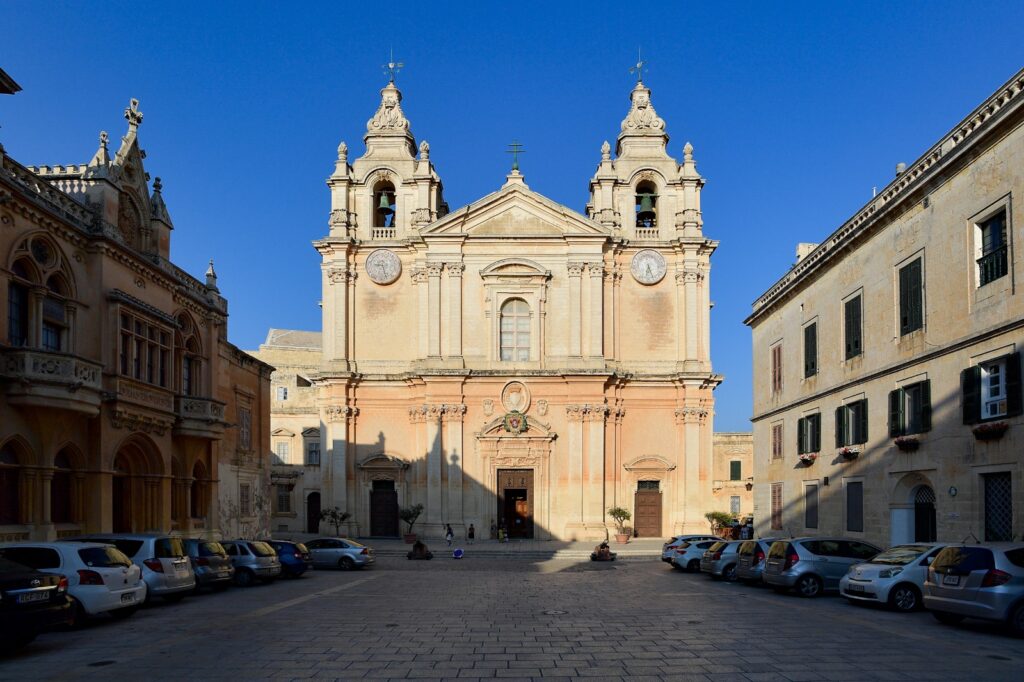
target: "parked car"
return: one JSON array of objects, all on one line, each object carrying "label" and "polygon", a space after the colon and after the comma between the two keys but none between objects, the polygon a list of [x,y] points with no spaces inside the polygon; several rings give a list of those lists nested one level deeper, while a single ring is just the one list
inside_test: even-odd
[{"label": "parked car", "polygon": [[662,553],[662,561],[672,564],[675,552],[684,542],[702,541],[711,540],[719,540],[723,539],[709,534],[707,535],[694,535],[678,535],[671,538],[663,544]]},{"label": "parked car", "polygon": [[948,546],[939,552],[929,567],[924,589],[924,604],[940,622],[948,624],[958,623],[966,617],[1002,622],[1018,637],[1024,637],[1024,542]]},{"label": "parked car", "polygon": [[749,584],[763,584],[762,575],[766,561],[765,561],[771,545],[778,538],[762,538],[760,539],[742,541],[737,550],[738,560],[736,574],[738,579]]},{"label": "parked car", "polygon": [[230,586],[235,574],[234,566],[224,547],[218,542],[193,538],[184,540],[185,550],[189,557],[196,580],[195,590],[208,586],[215,590],[221,590]]},{"label": "parked car", "polygon": [[265,542],[275,550],[282,567],[282,575],[288,577],[299,577],[313,566],[312,558],[307,547],[302,543],[280,540],[269,540]]},{"label": "parked car", "polygon": [[806,537],[775,541],[770,547],[766,565],[762,574],[763,580],[777,591],[783,592],[795,589],[800,596],[811,598],[819,596],[824,590],[837,590],[840,580],[852,564],[869,561],[881,551],[879,547],[857,540],[839,537]]},{"label": "parked car", "polygon": [[113,545],[131,559],[134,564],[140,567],[147,588],[145,600],[150,601],[155,597],[160,597],[167,601],[179,601],[192,591],[195,585],[195,577],[182,538],[153,533],[127,534],[94,534],[73,538],[73,541],[99,543]]},{"label": "parked car", "polygon": [[738,558],[737,551],[742,542],[737,540],[730,541],[720,541],[713,544],[703,553],[700,563],[701,572],[707,573],[714,578],[721,578],[731,582],[737,579],[737,570]]},{"label": "parked car", "polygon": [[315,567],[331,568],[336,567],[346,570],[365,567],[371,565],[375,562],[374,554],[372,549],[356,541],[345,538],[318,538],[304,543],[308,549]]},{"label": "parked car", "polygon": [[681,543],[674,552],[672,561],[673,567],[690,572],[694,572],[699,571],[701,561],[704,551],[722,540],[718,538],[708,540],[702,540],[686,541]]},{"label": "parked car", "polygon": [[41,572],[5,558],[0,558],[0,651],[9,652],[25,646],[37,637],[40,632],[49,627],[71,623],[73,616],[71,603],[67,596],[68,581],[65,576]]},{"label": "parked car", "polygon": [[112,545],[92,543],[62,542],[17,542],[0,545],[0,556],[42,572],[66,577],[68,581],[68,594],[71,600],[74,624],[81,624],[87,617],[107,613],[116,618],[123,618],[134,614],[145,599],[146,586],[141,576],[141,570],[122,552]]},{"label": "parked car", "polygon": [[247,587],[253,585],[256,581],[273,582],[282,572],[281,564],[274,549],[265,543],[258,541],[235,540],[221,542],[235,568],[234,581],[240,586]]},{"label": "parked car", "polygon": [[871,561],[850,566],[848,572],[840,581],[839,587],[841,595],[852,601],[872,602],[886,604],[893,609],[902,612],[916,611],[922,607],[922,593],[928,570],[928,566],[945,545],[933,543],[917,543],[893,547],[874,557]]}]

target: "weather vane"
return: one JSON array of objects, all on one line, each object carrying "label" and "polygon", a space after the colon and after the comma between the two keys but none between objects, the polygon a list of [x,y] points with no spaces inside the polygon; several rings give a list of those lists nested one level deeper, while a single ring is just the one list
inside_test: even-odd
[{"label": "weather vane", "polygon": [[642,83],[642,78],[643,70],[646,64],[646,63],[641,57],[640,49],[638,46],[638,60],[635,66],[631,67],[629,71],[632,74],[636,74],[638,83]]},{"label": "weather vane", "polygon": [[394,83],[398,72],[404,67],[404,63],[395,61],[393,54],[393,48],[390,48],[388,64],[382,65],[385,75],[387,75],[390,83]]},{"label": "weather vane", "polygon": [[519,171],[519,154],[525,153],[525,151],[522,144],[515,140],[509,144],[509,149],[505,152],[512,154],[513,158],[512,171]]}]

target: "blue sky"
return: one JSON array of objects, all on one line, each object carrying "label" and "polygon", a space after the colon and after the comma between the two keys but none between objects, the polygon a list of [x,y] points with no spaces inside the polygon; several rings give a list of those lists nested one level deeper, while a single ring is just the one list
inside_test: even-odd
[{"label": "blue sky", "polygon": [[727,4],[535,3],[236,3],[7,2],[0,9],[5,33],[0,64],[25,90],[0,100],[0,142],[25,165],[86,162],[102,128],[116,141],[126,128],[120,112],[136,96],[145,115],[140,134],[151,176],[160,176],[174,223],[172,259],[198,276],[214,256],[223,293],[230,299],[230,340],[255,349],[270,327],[319,329],[319,260],[309,242],[325,234],[330,199],[324,184],[342,138],[358,157],[366,121],[375,109],[389,45],[407,66],[398,80],[416,139],[427,139],[453,209],[498,188],[510,163],[505,147],[515,137],[527,146],[521,167],[531,188],[582,212],[603,139],[613,141],[626,111],[638,44],[651,67],[645,81],[670,134],[670,152],[679,159],[688,139],[707,183],[703,197],[705,232],[721,243],[712,263],[713,364],[727,379],[717,392],[716,430],[749,430],[751,354],[749,330],[742,324],[752,301],[791,266],[797,241],[820,241],[892,178],[897,161],[911,162],[1024,64],[1024,46],[1004,28],[1024,24],[1024,3],[960,2]]}]

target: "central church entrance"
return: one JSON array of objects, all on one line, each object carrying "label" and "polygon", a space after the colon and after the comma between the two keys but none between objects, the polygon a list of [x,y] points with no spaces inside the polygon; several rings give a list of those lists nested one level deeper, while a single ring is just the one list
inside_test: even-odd
[{"label": "central church entrance", "polygon": [[497,474],[497,514],[500,526],[504,525],[510,538],[533,538],[534,534],[533,522],[534,510],[534,473],[532,469],[498,469]]}]

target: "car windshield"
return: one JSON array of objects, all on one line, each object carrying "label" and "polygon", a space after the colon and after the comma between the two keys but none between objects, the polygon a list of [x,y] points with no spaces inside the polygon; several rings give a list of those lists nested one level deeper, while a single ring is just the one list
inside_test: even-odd
[{"label": "car windshield", "polygon": [[110,568],[115,567],[129,567],[132,563],[130,559],[121,551],[115,547],[93,547],[78,550],[78,554],[81,559],[87,566],[92,567]]},{"label": "car windshield", "polygon": [[871,563],[898,566],[902,566],[910,563],[932,548],[927,545],[903,545],[890,548],[871,559]]},{"label": "car windshield", "polygon": [[254,555],[260,557],[272,557],[277,555],[274,549],[264,542],[250,542],[248,544]]},{"label": "car windshield", "polygon": [[215,556],[226,557],[227,554],[223,546],[218,542],[207,541],[198,543],[198,555],[201,557]]},{"label": "car windshield", "polygon": [[177,538],[159,538],[154,543],[155,554],[156,558],[175,558],[187,556],[181,539]]}]

